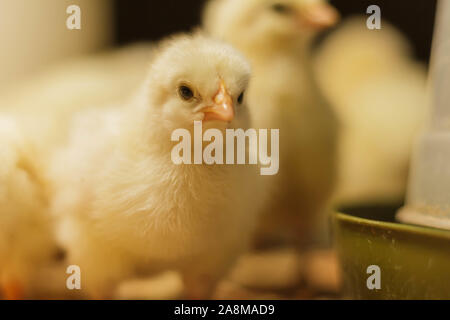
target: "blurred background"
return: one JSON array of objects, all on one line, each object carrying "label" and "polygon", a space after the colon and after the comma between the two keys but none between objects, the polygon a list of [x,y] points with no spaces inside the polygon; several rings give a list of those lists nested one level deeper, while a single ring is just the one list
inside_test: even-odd
[{"label": "blurred background", "polygon": [[[66,0],[59,1],[49,0],[30,1],[24,0],[0,0],[0,39],[2,39],[2,50],[0,50],[0,86],[16,81],[35,72],[43,70],[49,65],[80,54],[95,51],[113,43],[115,38],[113,30],[114,8],[112,1],[108,0],[97,0],[93,1],[85,0],[74,1]],[[83,29],[75,32],[69,30],[65,27],[67,18],[66,9],[70,4],[78,4],[82,8]]]},{"label": "blurred background", "polygon": [[[175,32],[189,30],[199,24],[201,17],[201,10],[206,0],[190,1],[173,0],[159,1],[138,1],[112,0],[63,0],[59,1],[47,0],[32,1],[22,0],[0,0],[0,36],[3,48],[0,52],[0,86],[18,80],[22,77],[44,69],[47,65],[84,53],[94,52],[106,47],[116,45],[124,45],[137,41],[156,40]],[[413,44],[416,56],[426,63],[429,59],[434,20],[436,1],[415,0],[379,1],[357,0],[334,0],[330,2],[337,7],[344,17],[356,14],[364,14],[368,5],[377,4],[382,8],[382,19],[391,22],[403,32]],[[64,27],[68,15],[64,12],[69,4],[78,4],[82,9],[82,30],[72,31]]]},{"label": "blurred background", "polygon": [[[37,106],[69,104],[79,105],[87,101],[92,104],[105,102],[101,92],[107,92],[111,101],[120,98],[132,88],[141,76],[142,64],[136,63],[142,56],[139,50],[128,52],[123,56],[100,55],[100,59],[72,64],[65,70],[64,61],[76,61],[77,57],[99,52],[107,52],[108,48],[123,47],[136,42],[153,42],[176,32],[191,30],[200,24],[202,9],[207,0],[187,1],[176,0],[154,1],[96,0],[0,0],[0,36],[3,48],[0,52],[0,91],[7,91],[10,85],[20,85],[25,79],[49,84],[41,87],[27,86],[4,97],[0,93],[0,108],[6,105],[26,105],[32,100]],[[324,54],[320,60],[325,67],[339,51],[345,69],[331,63],[329,75],[324,69],[318,72],[322,87],[336,87],[338,92],[325,92],[345,126],[346,139],[342,145],[343,178],[341,199],[344,204],[367,204],[386,203],[397,205],[404,200],[412,137],[423,120],[425,106],[423,102],[427,66],[430,60],[436,5],[436,0],[418,0],[331,0],[341,14],[344,22],[353,15],[366,15],[367,6],[377,5],[381,8],[382,24],[390,23],[402,33],[411,46],[413,57],[396,52],[404,38],[392,37],[383,42],[392,53],[381,54],[379,59],[364,51],[365,44],[355,45],[343,38],[329,47],[331,55]],[[340,297],[340,277],[335,253],[331,251],[312,251],[302,255],[290,247],[265,254],[257,253],[244,258],[231,277],[235,280],[222,283],[217,298],[328,298]],[[66,29],[66,8],[73,4],[81,6],[82,30],[70,30]],[[50,70],[53,65],[63,65],[61,72],[33,80],[34,75]],[[358,51],[370,58],[354,66],[351,57],[359,55],[351,50]],[[340,26],[323,34],[317,39],[317,47],[324,43]],[[368,40],[368,51],[378,47],[376,36]],[[132,296],[137,287],[131,287],[124,296]],[[359,75],[358,70],[369,70],[367,77]],[[42,88],[54,88],[42,97]],[[361,192],[362,188],[370,185],[374,187]],[[391,70],[396,61],[400,67]],[[109,66],[120,69],[114,73]],[[167,281],[162,281],[162,286],[167,288]],[[394,33],[391,28],[385,34]],[[348,85],[340,87],[346,80]],[[245,283],[241,287],[234,283]],[[377,63],[385,68],[378,68]]]},{"label": "blurred background", "polygon": [[[138,40],[156,40],[171,33],[183,30],[187,30],[199,24],[201,17],[201,10],[207,1],[203,0],[188,2],[176,0],[167,0],[163,2],[148,1],[132,4],[122,0],[115,0],[116,44],[124,44]],[[341,13],[344,18],[356,14],[365,14],[367,7],[371,5],[377,5],[381,8],[383,21],[391,22],[403,32],[413,44],[417,57],[424,61],[429,61],[436,5],[436,0],[427,1],[421,0],[374,1],[370,0],[332,0],[331,2]]]}]

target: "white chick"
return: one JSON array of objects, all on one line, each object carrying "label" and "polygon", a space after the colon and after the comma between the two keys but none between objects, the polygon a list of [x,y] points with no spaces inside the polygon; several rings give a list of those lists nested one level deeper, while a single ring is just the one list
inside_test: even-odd
[{"label": "white chick", "polygon": [[120,281],[141,274],[171,270],[179,271],[183,276],[188,297],[193,298],[208,297],[215,285],[245,248],[255,222],[259,199],[257,179],[258,166],[206,165],[175,165],[171,159],[172,148],[178,143],[170,141],[174,129],[184,128],[193,131],[194,121],[203,121],[203,129],[215,128],[223,132],[228,128],[245,128],[249,126],[243,95],[250,77],[250,67],[244,58],[230,46],[200,35],[177,37],[163,44],[151,66],[148,79],[137,96],[127,105],[111,110],[93,110],[78,116],[71,129],[69,145],[56,154],[51,176],[54,183],[53,211],[61,220],[58,236],[68,249],[70,263],[80,266],[82,274],[82,288],[93,297],[112,297],[114,288]]},{"label": "white chick", "polygon": [[339,148],[339,164],[338,183],[334,202],[338,205],[383,204],[400,203],[404,197],[407,183],[407,176],[413,142],[415,137],[425,123],[428,116],[426,85],[427,75],[425,67],[413,60],[409,43],[395,28],[384,22],[381,30],[367,30],[365,17],[355,17],[347,21],[327,38],[316,56],[315,67],[320,85],[336,112],[342,125]]},{"label": "white chick", "polygon": [[1,115],[0,120],[0,219],[0,295],[7,299],[19,299],[29,297],[32,293],[33,284],[40,281],[38,274],[41,268],[45,268],[52,261],[57,250],[52,232],[51,220],[47,210],[48,202],[46,192],[40,170],[34,164],[35,155],[33,149],[23,136],[14,119]]},{"label": "white chick", "polygon": [[301,244],[313,237],[317,230],[315,226],[320,224],[333,188],[335,172],[335,147],[338,127],[334,114],[322,97],[312,73],[312,63],[310,55],[310,46],[317,32],[336,23],[338,19],[337,11],[323,0],[214,0],[206,8],[204,18],[205,29],[212,35],[229,42],[245,53],[252,65],[253,76],[250,88],[247,93],[248,103],[257,128],[280,128],[280,167],[279,176],[273,179],[272,187],[274,191],[272,203],[264,216],[258,242],[286,241],[295,241]]}]

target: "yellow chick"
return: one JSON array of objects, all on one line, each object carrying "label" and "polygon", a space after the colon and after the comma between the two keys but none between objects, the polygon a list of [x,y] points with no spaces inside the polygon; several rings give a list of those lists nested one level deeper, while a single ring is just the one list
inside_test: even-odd
[{"label": "yellow chick", "polygon": [[315,68],[320,85],[339,118],[342,128],[339,145],[339,164],[338,183],[334,202],[339,205],[380,204],[400,203],[404,197],[407,183],[408,170],[414,138],[426,122],[428,115],[426,86],[427,74],[425,67],[412,58],[411,49],[406,39],[392,26],[384,21],[382,30],[367,30],[365,17],[355,17],[348,20],[325,40],[316,57]]},{"label": "yellow chick", "polygon": [[68,145],[56,153],[51,174],[54,194],[52,210],[60,220],[58,237],[68,250],[68,262],[81,267],[82,288],[93,297],[112,297],[114,288],[120,281],[141,274],[171,270],[179,271],[183,276],[187,296],[191,298],[207,298],[216,284],[246,247],[254,227],[259,200],[257,179],[258,166],[237,165],[175,164],[172,160],[172,151],[177,142],[170,141],[174,130],[185,129],[194,133],[194,121],[203,121],[203,129],[214,129],[224,132],[228,128],[245,128],[249,126],[244,94],[250,77],[250,68],[246,60],[230,46],[197,34],[193,36],[178,36],[162,44],[151,65],[148,78],[137,95],[127,105],[108,110],[92,110],[78,115],[73,121]]},{"label": "yellow chick", "polygon": [[253,76],[247,96],[252,118],[258,128],[280,128],[280,175],[272,180],[273,200],[264,217],[258,242],[274,241],[296,241],[301,243],[307,241],[316,232],[314,225],[319,224],[321,213],[326,211],[327,203],[333,188],[335,173],[335,147],[338,127],[334,114],[323,98],[312,73],[312,61],[310,55],[310,46],[317,32],[336,23],[339,17],[337,11],[323,0],[212,0],[206,8],[204,16],[204,25],[207,32],[234,45],[248,57],[252,65]]},{"label": "yellow chick", "polygon": [[57,248],[53,237],[51,220],[48,211],[48,202],[43,180],[40,172],[34,163],[35,155],[31,146],[23,136],[14,119],[6,116],[0,116],[0,123],[0,222],[0,295],[7,299],[18,299],[30,297],[34,282],[39,282],[38,275],[39,270],[51,262],[57,252]]},{"label": "yellow chick", "polygon": [[107,106],[113,103],[123,102],[131,96],[136,88],[145,78],[145,70],[142,66],[147,63],[152,55],[153,44],[141,43],[116,50],[112,50],[97,54],[73,59],[54,65],[46,70],[17,83],[5,87],[0,90],[0,110],[30,113],[33,109],[38,114],[51,114],[70,118],[74,112],[94,106]]}]

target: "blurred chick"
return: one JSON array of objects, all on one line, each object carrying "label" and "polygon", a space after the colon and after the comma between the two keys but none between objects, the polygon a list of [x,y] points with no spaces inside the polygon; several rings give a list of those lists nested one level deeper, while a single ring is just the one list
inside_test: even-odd
[{"label": "blurred chick", "polygon": [[249,105],[256,127],[280,129],[280,175],[272,180],[273,201],[264,216],[257,242],[262,245],[266,242],[295,241],[301,244],[309,240],[317,231],[315,225],[321,225],[322,213],[326,211],[327,203],[333,188],[335,172],[335,147],[337,136],[337,124],[334,114],[323,98],[313,76],[310,47],[317,32],[335,24],[339,17],[337,11],[323,0],[212,0],[206,8],[204,18],[205,29],[212,35],[229,42],[245,53],[252,63],[253,77],[247,96]]},{"label": "blurred chick", "polygon": [[342,125],[339,149],[339,173],[337,190],[334,201],[338,205],[381,204],[401,203],[405,193],[408,169],[413,141],[428,117],[426,85],[427,74],[424,66],[414,61],[408,41],[395,28],[384,22],[382,30],[369,30],[366,26],[366,17],[354,17],[346,22],[326,39],[316,56],[315,67],[320,85],[336,112]]},{"label": "blurred chick", "polygon": [[111,297],[113,290],[120,281],[141,274],[171,270],[179,271],[183,277],[188,298],[207,298],[216,284],[244,249],[251,236],[259,201],[257,177],[259,173],[256,166],[204,165],[175,165],[171,159],[172,148],[178,143],[170,141],[173,131],[182,127],[193,133],[194,121],[203,121],[203,129],[214,128],[224,132],[226,128],[245,128],[249,126],[243,95],[250,77],[250,67],[244,58],[231,47],[200,35],[190,36],[179,36],[162,44],[153,61],[148,78],[137,95],[125,106],[109,110],[92,110],[78,115],[72,124],[69,145],[56,154],[51,175],[55,193],[52,209],[61,220],[58,236],[68,249],[70,263],[81,266],[82,288],[93,297]]},{"label": "blurred chick", "polygon": [[136,87],[145,79],[146,71],[142,66],[147,64],[154,48],[152,43],[138,43],[127,47],[72,59],[55,65],[44,72],[41,72],[18,83],[14,83],[0,90],[0,111],[12,111],[16,113],[29,113],[34,110],[38,115],[50,113],[60,119],[70,118],[74,112],[94,106],[99,107],[125,101],[133,94]]},{"label": "blurred chick", "polygon": [[46,193],[40,170],[34,164],[35,153],[30,145],[23,136],[14,119],[1,115],[0,120],[0,219],[0,295],[7,299],[18,299],[30,297],[34,282],[42,280],[38,278],[39,270],[49,265],[57,251],[52,232],[52,227],[48,212]]}]

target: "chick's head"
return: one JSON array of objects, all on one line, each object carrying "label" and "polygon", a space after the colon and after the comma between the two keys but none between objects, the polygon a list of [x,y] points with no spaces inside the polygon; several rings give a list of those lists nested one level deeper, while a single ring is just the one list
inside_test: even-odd
[{"label": "chick's head", "polygon": [[147,96],[152,109],[167,129],[172,130],[178,128],[191,129],[195,121],[203,121],[203,127],[222,129],[248,126],[248,114],[245,104],[245,91],[248,85],[250,77],[250,66],[245,58],[229,45],[197,34],[192,36],[179,36],[171,39],[162,44],[159,53],[153,61],[151,68],[149,80],[146,85],[150,90]]},{"label": "chick's head", "polygon": [[339,19],[339,13],[324,0],[212,0],[206,8],[204,16],[204,24],[207,31],[216,36],[229,40],[242,39],[240,45],[250,44],[260,42],[265,45],[279,45],[282,41],[307,42],[319,31],[336,24]]}]

